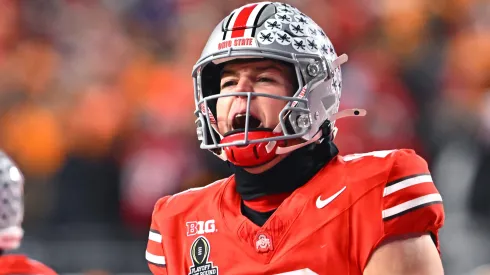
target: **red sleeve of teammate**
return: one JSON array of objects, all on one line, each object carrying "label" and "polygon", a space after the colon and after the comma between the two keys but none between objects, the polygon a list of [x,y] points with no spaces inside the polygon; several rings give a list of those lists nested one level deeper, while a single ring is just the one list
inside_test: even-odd
[{"label": "red sleeve of teammate", "polygon": [[444,213],[441,196],[435,186],[429,171],[426,161],[415,153],[413,150],[400,150],[395,153],[396,157],[384,188],[382,202],[382,215],[384,227],[384,235],[378,244],[384,240],[391,237],[416,233],[431,233],[438,250],[439,250],[438,231],[443,225],[444,221]]},{"label": "red sleeve of teammate", "polygon": [[43,264],[37,261],[30,259],[24,255],[4,255],[0,257],[0,275],[19,274],[33,274],[54,275],[58,275],[55,271]]},{"label": "red sleeve of teammate", "polygon": [[155,275],[167,275],[166,262],[162,240],[162,233],[160,230],[158,223],[156,219],[156,215],[161,209],[165,202],[167,198],[165,197],[157,202],[155,206],[153,211],[152,220],[149,233],[149,238],[145,255],[147,261],[151,272]]}]

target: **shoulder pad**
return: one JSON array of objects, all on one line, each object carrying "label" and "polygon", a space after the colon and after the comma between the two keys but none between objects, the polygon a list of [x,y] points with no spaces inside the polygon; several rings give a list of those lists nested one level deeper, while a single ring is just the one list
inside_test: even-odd
[{"label": "shoulder pad", "polygon": [[196,188],[192,188],[170,196],[167,196],[159,200],[155,206],[154,215],[158,212],[164,212],[167,217],[178,215],[193,209],[204,203],[214,199],[218,194],[220,189],[229,181],[229,177],[225,179],[221,179],[214,182],[205,186]]}]

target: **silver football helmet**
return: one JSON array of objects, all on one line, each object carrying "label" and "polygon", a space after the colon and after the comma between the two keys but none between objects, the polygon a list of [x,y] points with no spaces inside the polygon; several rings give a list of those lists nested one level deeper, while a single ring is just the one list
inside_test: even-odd
[{"label": "silver football helmet", "polygon": [[[290,152],[313,142],[320,142],[327,137],[333,139],[336,133],[335,120],[347,116],[365,115],[365,110],[357,109],[338,112],[342,85],[342,81],[340,65],[347,61],[347,55],[338,56],[331,42],[325,33],[312,19],[289,4],[273,2],[261,2],[246,5],[234,10],[216,26],[192,72],[194,83],[195,110],[198,138],[201,142],[201,148],[210,150],[224,160],[227,160],[238,166],[252,167],[266,163],[279,154]],[[279,96],[267,94],[247,92],[220,94],[220,77],[219,68],[225,62],[243,58],[248,59],[266,58],[285,62],[294,66],[299,87],[293,96]],[[247,97],[247,110],[244,131],[228,136],[222,136],[218,131],[215,116],[215,102],[219,97],[238,96]],[[279,123],[275,129],[253,129],[249,124],[251,97],[262,96],[282,100],[286,103],[279,115]],[[285,147],[287,139],[303,139],[303,143]]]},{"label": "silver football helmet", "polygon": [[0,250],[9,250],[19,248],[23,234],[23,230],[21,226],[24,215],[24,201],[23,197],[24,191],[24,177],[20,170],[8,156],[4,152],[0,151],[0,198],[1,202],[0,209]]}]

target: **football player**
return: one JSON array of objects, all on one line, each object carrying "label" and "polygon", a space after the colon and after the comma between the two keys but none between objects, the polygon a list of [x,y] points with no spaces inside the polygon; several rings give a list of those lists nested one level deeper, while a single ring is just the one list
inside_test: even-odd
[{"label": "football player", "polygon": [[23,230],[21,226],[24,214],[23,196],[24,184],[24,178],[21,172],[14,163],[4,152],[0,151],[0,197],[1,201],[0,210],[0,275],[12,275],[16,274],[33,275],[54,275],[58,274],[50,268],[39,262],[22,255],[9,254],[9,255],[3,253],[7,251],[17,249],[20,245],[23,235]]},{"label": "football player", "polygon": [[230,164],[234,175],[200,188],[191,189],[175,195],[163,197],[155,204],[145,256],[154,275],[201,274],[364,274],[371,275],[444,274],[439,251],[438,231],[444,222],[442,199],[433,182],[426,162],[412,150],[404,149],[340,156],[333,141],[336,134],[335,120],[351,116],[362,116],[367,113],[363,109],[339,110],[342,82],[340,66],[347,61],[347,55],[338,55],[326,34],[311,18],[288,4],[267,2],[244,5],[233,11],[215,27],[193,71],[197,132],[202,148],[209,150]]}]

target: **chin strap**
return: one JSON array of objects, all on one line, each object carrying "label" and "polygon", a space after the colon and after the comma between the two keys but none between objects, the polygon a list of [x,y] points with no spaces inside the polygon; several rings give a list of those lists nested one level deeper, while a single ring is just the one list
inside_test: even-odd
[{"label": "chin strap", "polygon": [[275,153],[279,155],[289,153],[293,151],[301,148],[310,144],[318,141],[322,136],[322,132],[321,130],[318,132],[309,140],[305,142],[298,144],[286,147],[277,147],[276,151]]},{"label": "chin strap", "polygon": [[348,61],[348,57],[347,54],[343,54],[339,56],[334,60],[332,62],[332,67],[335,68],[340,67],[340,66]]},{"label": "chin strap", "polygon": [[330,121],[335,121],[342,118],[357,116],[366,116],[367,112],[366,110],[362,109],[345,109],[333,115],[330,119]]},{"label": "chin strap", "polygon": [[[322,129],[318,129],[320,130],[309,140],[302,143],[289,146],[285,147],[276,146],[276,141],[272,141],[267,144],[265,148],[269,154],[276,147],[275,153],[279,155],[282,154],[286,154],[318,141],[323,137],[323,133]],[[342,118],[356,116],[366,116],[367,111],[363,109],[347,109],[336,113],[330,119],[330,121],[335,121]],[[338,131],[338,127],[333,127],[332,132],[332,139],[334,139]],[[274,130],[273,132],[280,132],[281,128],[280,123]]]}]

